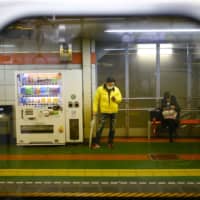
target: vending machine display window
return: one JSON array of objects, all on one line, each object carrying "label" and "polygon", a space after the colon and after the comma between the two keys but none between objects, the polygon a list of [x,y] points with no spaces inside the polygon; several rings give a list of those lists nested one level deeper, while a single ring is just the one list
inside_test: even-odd
[{"label": "vending machine display window", "polygon": [[52,105],[62,104],[61,88],[62,74],[60,73],[21,73],[17,74],[18,97],[18,105],[24,106],[29,105],[39,106]]}]

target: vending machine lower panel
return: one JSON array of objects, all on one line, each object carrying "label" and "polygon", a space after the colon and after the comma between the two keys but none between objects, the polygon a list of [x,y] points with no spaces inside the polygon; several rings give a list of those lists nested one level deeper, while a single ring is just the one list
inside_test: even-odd
[{"label": "vending machine lower panel", "polygon": [[49,134],[53,134],[54,130],[54,126],[52,125],[34,125],[36,126],[32,125],[21,125],[21,133],[24,134],[22,133],[26,134],[30,134],[35,133],[33,134],[37,133],[39,134],[43,133],[42,134],[44,133]]},{"label": "vending machine lower panel", "polygon": [[64,145],[65,143],[65,133],[63,132],[57,133],[59,132],[55,132],[56,127],[52,124],[46,125],[40,125],[34,124],[36,125],[22,125],[20,126],[20,130],[18,134],[17,141],[17,145]]}]

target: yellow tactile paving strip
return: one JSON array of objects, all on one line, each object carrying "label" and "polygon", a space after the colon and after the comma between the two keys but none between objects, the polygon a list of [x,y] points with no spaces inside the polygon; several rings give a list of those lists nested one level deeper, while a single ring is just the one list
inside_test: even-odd
[{"label": "yellow tactile paving strip", "polygon": [[34,177],[43,176],[70,176],[70,177],[74,176],[78,176],[83,177],[83,176],[90,177],[110,177],[108,176],[117,177],[131,177],[140,176],[138,177],[145,176],[179,176],[200,176],[200,169],[0,169],[0,176],[36,176]]}]

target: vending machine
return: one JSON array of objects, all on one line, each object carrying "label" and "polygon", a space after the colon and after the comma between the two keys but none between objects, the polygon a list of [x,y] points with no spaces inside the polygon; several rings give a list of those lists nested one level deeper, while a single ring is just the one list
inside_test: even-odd
[{"label": "vending machine", "polygon": [[61,72],[49,71],[51,72],[30,71],[23,71],[25,72],[19,71],[21,72],[16,72],[16,133],[17,145],[64,145],[66,141],[65,130],[65,114],[64,110],[63,87],[63,73]]},{"label": "vending machine", "polygon": [[16,72],[16,137],[17,145],[64,145],[67,143],[77,143],[83,142],[83,129],[82,88],[82,69],[74,69],[72,70],[48,71],[49,72],[35,71],[22,71]]}]

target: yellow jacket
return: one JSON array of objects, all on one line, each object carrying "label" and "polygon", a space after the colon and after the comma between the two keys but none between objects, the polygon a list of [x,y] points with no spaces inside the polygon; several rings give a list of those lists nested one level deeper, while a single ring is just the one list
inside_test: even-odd
[{"label": "yellow jacket", "polygon": [[[94,98],[93,105],[93,112],[96,113],[99,111],[101,113],[117,113],[118,111],[118,105],[122,100],[121,92],[120,91],[118,87],[114,86],[114,87],[109,93],[105,86],[106,85],[102,85],[97,88]],[[115,101],[112,100],[112,97],[115,97]]]}]

